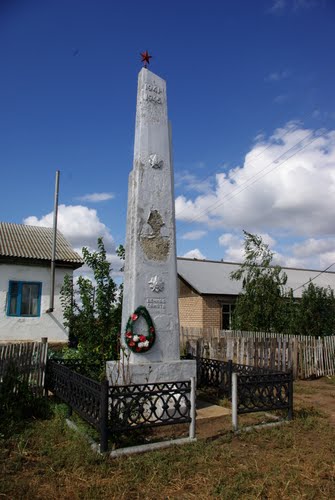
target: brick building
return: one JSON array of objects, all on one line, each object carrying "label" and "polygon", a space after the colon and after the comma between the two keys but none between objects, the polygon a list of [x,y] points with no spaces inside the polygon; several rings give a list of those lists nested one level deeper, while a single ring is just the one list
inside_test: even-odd
[{"label": "brick building", "polygon": [[[211,327],[222,329],[230,329],[232,314],[237,297],[243,288],[241,282],[233,281],[230,277],[231,273],[239,268],[240,264],[221,261],[212,261],[182,258],[178,256],[177,263],[179,290],[179,317],[181,326],[206,328]],[[313,280],[314,285],[325,287],[329,286],[335,291],[335,273],[312,270],[289,268],[282,268],[287,275],[287,289],[293,288],[295,298],[300,298],[304,289],[303,285],[308,286],[309,280]]]}]

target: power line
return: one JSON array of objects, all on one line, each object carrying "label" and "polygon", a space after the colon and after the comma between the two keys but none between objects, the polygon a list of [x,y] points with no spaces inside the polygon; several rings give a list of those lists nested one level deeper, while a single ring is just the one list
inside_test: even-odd
[{"label": "power line", "polygon": [[[247,189],[256,182],[270,173],[277,168],[283,164],[295,155],[300,152],[304,149],[315,140],[325,134],[317,135],[317,133],[323,129],[321,128],[314,132],[308,134],[302,139],[295,144],[268,164],[261,170],[253,176],[247,179],[238,187],[220,200],[218,200],[209,207],[199,213],[198,216],[181,224],[181,227],[199,220],[202,216],[207,214],[213,210],[218,208],[224,204],[225,202],[230,200],[242,192]],[[310,136],[312,139],[284,160],[281,163],[277,164],[280,158],[287,155],[288,152],[295,149],[299,144],[303,144]],[[260,177],[259,176],[260,174],[269,168],[272,164],[276,164],[275,167],[270,170]],[[241,190],[241,186],[245,185],[246,183],[247,185],[243,188]],[[253,181],[248,184],[249,181]],[[180,226],[178,232],[180,231]]]},{"label": "power line", "polygon": [[311,279],[308,280],[308,281],[301,285],[295,288],[293,291],[294,292],[299,289],[303,287],[307,284],[313,281],[319,276],[325,272],[332,267],[335,263],[335,262],[334,262],[325,269],[319,273]]},{"label": "power line", "polygon": [[[205,178],[201,178],[197,180],[197,183],[204,183],[209,179],[217,172],[218,168],[217,167],[209,173]],[[274,145],[270,142],[266,147],[261,150],[257,155],[253,156],[252,160],[254,161],[255,160],[264,154],[264,152]],[[286,135],[295,130],[297,130],[297,126],[294,127],[296,128],[291,128],[287,129],[284,133],[277,138],[278,141],[282,140]],[[253,165],[253,164],[250,159],[249,161],[244,162],[243,168],[248,165]],[[229,180],[225,179],[224,183],[229,182],[227,181]],[[180,213],[182,213],[186,210],[184,210]]]}]

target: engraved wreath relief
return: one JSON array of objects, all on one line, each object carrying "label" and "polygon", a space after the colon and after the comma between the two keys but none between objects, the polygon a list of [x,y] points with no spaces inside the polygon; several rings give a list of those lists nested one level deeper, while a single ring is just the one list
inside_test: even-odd
[{"label": "engraved wreath relief", "polygon": [[163,162],[158,155],[158,154],[155,153],[150,155],[148,160],[151,167],[155,169],[161,169],[163,166]]},{"label": "engraved wreath relief", "polygon": [[157,293],[163,291],[164,289],[164,281],[158,276],[156,275],[150,279],[148,283],[150,288],[152,291]]}]

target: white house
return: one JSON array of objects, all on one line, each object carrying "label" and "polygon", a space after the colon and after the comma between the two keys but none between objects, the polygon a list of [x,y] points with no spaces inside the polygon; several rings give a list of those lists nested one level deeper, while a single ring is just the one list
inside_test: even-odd
[{"label": "white house", "polygon": [[54,307],[52,312],[48,312],[50,300],[51,270],[51,260],[53,233],[52,228],[30,226],[17,224],[0,222],[0,342],[6,342],[34,340],[39,341],[43,337],[48,337],[49,342],[67,342],[68,335],[63,326],[63,318],[60,300],[60,290],[66,273],[72,275],[74,270],[82,266],[83,262],[79,254],[74,251],[61,233],[57,231],[57,244],[54,295]]}]

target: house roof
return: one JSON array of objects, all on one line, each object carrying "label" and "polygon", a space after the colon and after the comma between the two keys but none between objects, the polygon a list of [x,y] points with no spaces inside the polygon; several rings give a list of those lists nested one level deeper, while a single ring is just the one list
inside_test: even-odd
[{"label": "house roof", "polygon": [[[177,267],[178,275],[200,294],[237,295],[242,292],[242,281],[230,280],[230,274],[239,268],[241,264],[221,261],[211,261],[191,259],[177,257]],[[303,290],[308,287],[309,280],[312,279],[315,285],[323,287],[330,287],[335,291],[335,272],[325,272],[314,270],[288,268],[282,267],[287,275],[286,289],[294,289],[294,296],[298,298],[302,296]],[[300,286],[306,283],[304,287]]]},{"label": "house roof", "polygon": [[[51,262],[51,258],[53,235],[53,228],[33,226],[19,224],[0,222],[0,258],[23,259]],[[57,230],[56,251],[56,262],[65,264],[73,268],[78,268],[84,263],[79,254],[73,250],[63,235]]]}]

